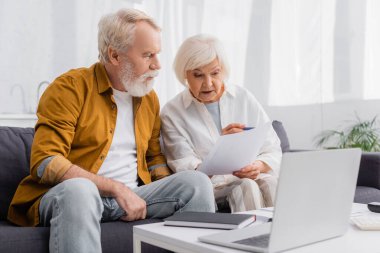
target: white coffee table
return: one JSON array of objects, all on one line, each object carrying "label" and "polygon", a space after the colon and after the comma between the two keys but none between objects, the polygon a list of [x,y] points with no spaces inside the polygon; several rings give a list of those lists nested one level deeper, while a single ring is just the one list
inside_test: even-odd
[{"label": "white coffee table", "polygon": [[[238,252],[246,252],[229,248],[217,246],[205,243],[199,242],[197,237],[214,233],[220,233],[222,230],[214,229],[188,228],[164,226],[163,223],[155,223],[153,224],[141,225],[133,227],[134,241],[134,253],[141,253],[141,241],[153,245],[176,252],[181,252],[186,253],[195,252],[202,253],[206,252],[215,253],[229,252],[233,253]],[[353,252],[358,253],[371,253],[373,252],[380,253],[380,231],[365,231],[359,230],[355,225],[350,224],[348,232],[344,236],[309,245],[285,252],[300,253],[312,253],[331,252],[338,253],[340,252],[349,253]],[[353,204],[353,215],[362,212],[369,212],[365,205],[361,204]],[[262,211],[253,211],[257,214],[266,214]]]}]

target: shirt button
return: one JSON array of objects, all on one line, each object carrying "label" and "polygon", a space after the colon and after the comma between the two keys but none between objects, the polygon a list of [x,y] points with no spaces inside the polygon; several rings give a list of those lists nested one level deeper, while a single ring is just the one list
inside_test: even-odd
[{"label": "shirt button", "polygon": [[112,128],[109,132],[112,134],[113,133],[113,129]]},{"label": "shirt button", "polygon": [[113,109],[113,111],[116,107],[113,103],[111,107]]},{"label": "shirt button", "polygon": [[104,155],[101,155],[100,158],[102,161],[104,159]]}]

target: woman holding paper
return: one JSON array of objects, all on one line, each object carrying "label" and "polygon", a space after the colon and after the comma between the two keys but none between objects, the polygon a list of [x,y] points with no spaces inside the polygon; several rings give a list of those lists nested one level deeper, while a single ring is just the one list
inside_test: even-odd
[{"label": "woman holding paper", "polygon": [[[256,127],[271,121],[252,93],[241,87],[231,85],[226,83],[229,72],[228,63],[221,44],[219,40],[209,35],[196,35],[185,40],[177,53],[174,63],[174,67],[177,79],[187,88],[166,104],[161,112],[162,124],[162,135],[168,164],[171,169],[176,172],[184,170],[196,170],[200,165],[214,145],[220,135],[234,134],[243,131],[249,127]],[[251,210],[273,205],[278,173],[282,156],[279,139],[271,125],[268,133],[257,157],[252,157],[252,163],[229,175],[216,175],[211,178],[217,203],[224,199],[228,201],[232,212]],[[229,147],[233,149],[240,147]]]}]

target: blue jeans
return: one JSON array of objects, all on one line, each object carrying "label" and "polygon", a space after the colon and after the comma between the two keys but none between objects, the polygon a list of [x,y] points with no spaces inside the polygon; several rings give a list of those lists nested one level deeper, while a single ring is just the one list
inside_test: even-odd
[{"label": "blue jeans", "polygon": [[[50,226],[50,235],[49,248],[50,252],[101,252],[100,221],[108,221],[117,220],[126,213],[118,205],[114,198],[101,197],[95,184],[90,180],[83,178],[75,178],[63,182],[50,189],[43,197],[39,206],[40,222],[41,226]],[[135,193],[145,200],[147,205],[147,218],[163,218],[171,215],[176,212],[193,211],[199,211],[214,212],[215,210],[213,190],[211,182],[207,176],[201,173],[193,171],[184,171],[146,185],[134,189]]]}]

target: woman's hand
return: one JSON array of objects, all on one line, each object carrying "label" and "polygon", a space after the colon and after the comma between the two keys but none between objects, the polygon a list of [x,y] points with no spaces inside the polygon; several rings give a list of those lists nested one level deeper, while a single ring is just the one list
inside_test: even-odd
[{"label": "woman's hand", "polygon": [[244,127],[246,126],[244,124],[236,123],[232,123],[230,124],[229,125],[222,129],[222,135],[232,134],[235,133],[242,132]]},{"label": "woman's hand", "polygon": [[233,172],[233,175],[240,178],[249,178],[255,180],[260,174],[261,173],[265,173],[271,170],[269,166],[263,162],[258,160],[251,164],[244,167],[241,170]]}]

